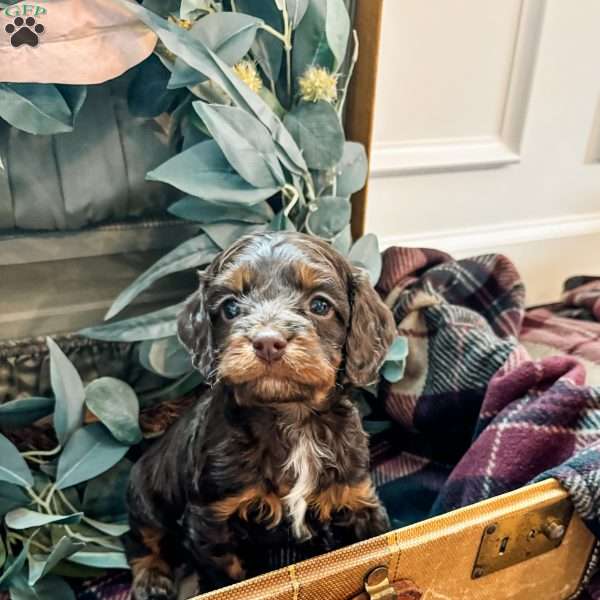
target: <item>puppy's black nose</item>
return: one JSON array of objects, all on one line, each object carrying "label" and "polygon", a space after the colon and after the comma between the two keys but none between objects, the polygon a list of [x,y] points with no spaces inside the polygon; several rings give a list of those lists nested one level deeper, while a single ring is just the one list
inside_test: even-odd
[{"label": "puppy's black nose", "polygon": [[273,330],[266,331],[262,331],[255,335],[252,341],[255,352],[258,357],[268,362],[273,362],[279,359],[283,356],[287,343],[287,342],[283,335]]}]

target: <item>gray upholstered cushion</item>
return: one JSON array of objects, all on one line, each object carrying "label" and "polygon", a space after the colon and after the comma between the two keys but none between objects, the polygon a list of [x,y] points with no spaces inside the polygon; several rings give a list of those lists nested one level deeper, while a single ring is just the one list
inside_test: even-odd
[{"label": "gray upholstered cushion", "polygon": [[54,230],[77,229],[102,222],[120,220],[134,216],[162,214],[177,192],[165,185],[145,181],[146,173],[172,156],[166,136],[155,120],[132,117],[127,106],[127,87],[131,73],[107,83],[88,87],[88,96],[77,119],[74,132],[47,136],[26,134],[0,121],[0,157],[4,166],[0,171],[0,230]]}]

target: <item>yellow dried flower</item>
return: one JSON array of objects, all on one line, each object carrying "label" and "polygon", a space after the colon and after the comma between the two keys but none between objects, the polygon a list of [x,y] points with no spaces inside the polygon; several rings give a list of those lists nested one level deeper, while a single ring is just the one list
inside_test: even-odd
[{"label": "yellow dried flower", "polygon": [[337,76],[330,73],[326,68],[313,66],[308,68],[298,81],[302,100],[309,102],[314,102],[323,101],[333,103],[337,100]]},{"label": "yellow dried flower", "polygon": [[254,62],[249,60],[244,60],[234,65],[233,70],[237,77],[243,81],[252,91],[259,92],[263,85],[262,79],[258,73]]},{"label": "yellow dried flower", "polygon": [[179,27],[186,30],[190,30],[194,24],[194,22],[190,20],[184,19],[180,19],[173,15],[172,15],[167,18],[174,23]]}]

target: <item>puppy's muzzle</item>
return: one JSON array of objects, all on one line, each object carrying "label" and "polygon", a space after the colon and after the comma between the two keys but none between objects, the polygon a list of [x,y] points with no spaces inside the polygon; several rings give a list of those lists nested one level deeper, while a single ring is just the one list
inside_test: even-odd
[{"label": "puppy's muzzle", "polygon": [[281,359],[285,352],[287,345],[287,341],[281,333],[271,329],[263,329],[254,335],[252,339],[252,344],[255,353],[258,358],[268,363],[272,363]]}]

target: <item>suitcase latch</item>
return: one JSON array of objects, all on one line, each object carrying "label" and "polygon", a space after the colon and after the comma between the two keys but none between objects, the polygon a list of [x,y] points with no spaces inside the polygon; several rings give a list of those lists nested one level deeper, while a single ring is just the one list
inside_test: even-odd
[{"label": "suitcase latch", "polygon": [[397,600],[398,597],[394,587],[392,585],[389,580],[387,567],[381,566],[372,570],[365,579],[365,589],[368,595],[369,600]]},{"label": "suitcase latch", "polygon": [[493,523],[488,524],[484,529],[479,550],[472,573],[472,578],[477,579],[540,555],[560,546],[566,534],[573,512],[573,505],[568,497],[560,501],[531,512],[510,515]]}]

